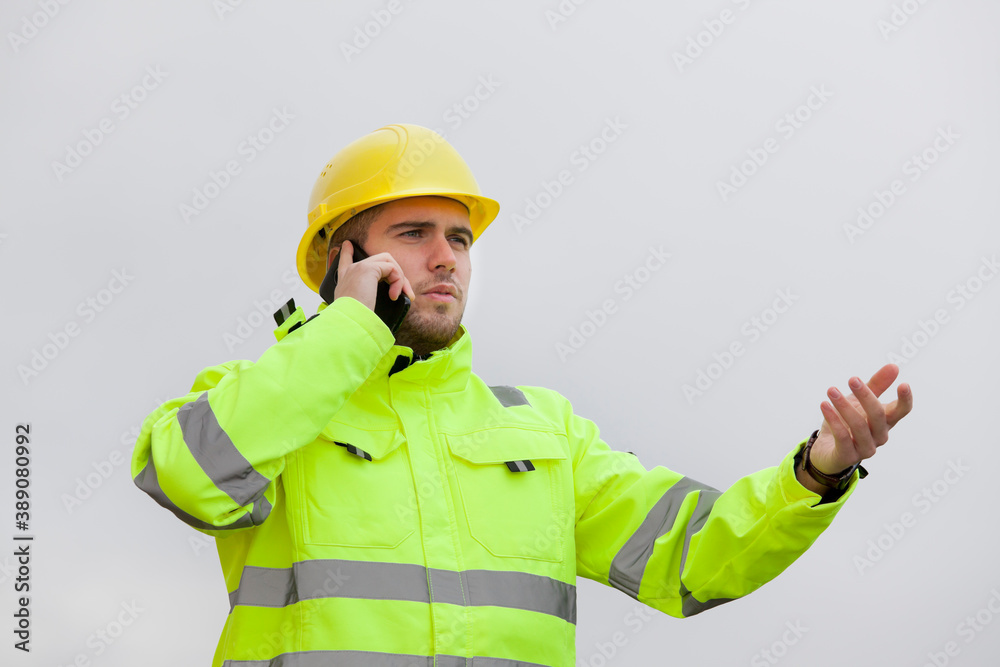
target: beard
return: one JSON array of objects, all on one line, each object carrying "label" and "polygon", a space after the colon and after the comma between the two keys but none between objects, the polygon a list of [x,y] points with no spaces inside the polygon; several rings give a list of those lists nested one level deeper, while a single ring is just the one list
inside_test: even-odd
[{"label": "beard", "polygon": [[411,307],[395,336],[397,345],[410,347],[416,355],[425,356],[429,353],[446,347],[458,331],[464,311],[464,304],[461,305],[461,310],[457,310],[456,303],[446,304],[442,303],[430,304],[424,303],[421,309]]}]

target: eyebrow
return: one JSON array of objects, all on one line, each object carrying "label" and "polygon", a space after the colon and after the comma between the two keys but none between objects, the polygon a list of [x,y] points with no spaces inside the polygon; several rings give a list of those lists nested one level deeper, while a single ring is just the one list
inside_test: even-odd
[{"label": "eyebrow", "polygon": [[[411,220],[393,224],[386,229],[386,233],[389,234],[400,229],[406,228],[411,229],[432,229],[437,227],[437,223],[430,221]],[[458,234],[466,238],[468,245],[471,246],[473,242],[473,235],[470,229],[458,226],[453,226],[446,229],[446,235]]]}]

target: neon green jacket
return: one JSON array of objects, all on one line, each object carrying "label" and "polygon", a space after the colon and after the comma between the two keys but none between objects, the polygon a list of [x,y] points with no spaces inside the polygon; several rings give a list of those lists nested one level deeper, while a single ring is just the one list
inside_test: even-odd
[{"label": "neon green jacket", "polygon": [[792,450],[779,465],[742,478],[724,493],[660,466],[647,471],[633,454],[611,450],[591,421],[574,415],[569,401],[556,392],[538,387],[488,386],[471,371],[471,340],[463,325],[448,347],[412,364],[412,349],[395,345],[389,329],[361,302],[343,297],[288,334],[290,326],[305,319],[300,309],[275,332],[278,340],[255,361],[233,361],[200,371],[189,394],[164,403],[144,420],[131,463],[134,483],[182,520],[215,539],[232,606],[212,664],[235,667],[394,666],[573,667],[575,659],[576,579],[579,575],[607,584],[664,613],[683,618],[752,592],[784,570],[826,529],[858,481],[835,502],[823,503],[794,479]]}]

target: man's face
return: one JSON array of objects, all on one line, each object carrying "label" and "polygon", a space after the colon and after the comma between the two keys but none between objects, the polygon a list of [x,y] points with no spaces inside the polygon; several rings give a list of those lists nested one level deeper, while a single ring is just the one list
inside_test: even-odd
[{"label": "man's face", "polygon": [[371,225],[364,246],[370,256],[384,251],[392,255],[411,284],[415,298],[396,336],[397,343],[413,348],[415,354],[423,354],[445,347],[458,330],[464,312],[471,275],[470,247],[473,240],[468,209],[458,201],[440,196],[421,196],[395,200],[386,204],[377,218]]}]

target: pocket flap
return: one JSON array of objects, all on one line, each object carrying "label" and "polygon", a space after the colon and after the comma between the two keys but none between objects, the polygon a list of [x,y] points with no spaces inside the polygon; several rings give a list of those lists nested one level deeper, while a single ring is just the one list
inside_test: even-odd
[{"label": "pocket flap", "polygon": [[319,436],[334,443],[335,442],[353,446],[367,453],[375,460],[385,457],[401,446],[406,441],[401,431],[397,428],[390,430],[369,430],[346,424],[331,421]]},{"label": "pocket flap", "polygon": [[549,432],[535,431],[512,427],[484,430],[462,435],[446,435],[451,454],[474,464],[493,464],[524,460],[568,459],[568,441],[564,434]]}]

